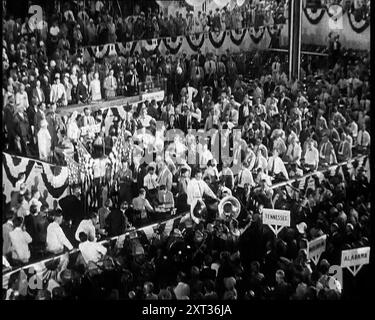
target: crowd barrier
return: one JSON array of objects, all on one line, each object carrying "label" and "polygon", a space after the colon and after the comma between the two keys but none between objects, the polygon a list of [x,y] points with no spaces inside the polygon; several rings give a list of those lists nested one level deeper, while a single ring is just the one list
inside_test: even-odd
[{"label": "crowd barrier", "polygon": [[[370,172],[369,157],[361,155],[348,161],[331,166],[326,169],[320,171],[312,172],[301,177],[275,184],[270,188],[277,189],[298,184],[301,191],[309,187],[311,187],[309,183],[309,178],[316,177],[321,181],[324,177],[324,173],[328,171],[331,175],[335,174],[337,168],[347,165],[349,170],[355,170],[351,165],[354,161],[358,161],[358,167],[365,166],[367,176],[370,182]],[[11,275],[22,270],[30,270],[32,267],[38,275],[45,281],[51,274],[46,265],[52,261],[60,260],[64,255],[62,254],[44,260],[39,262],[33,263],[14,270],[8,271],[3,274],[3,288],[7,288],[9,279]],[[160,224],[167,234],[176,227],[178,227],[179,224],[183,215],[179,215],[161,223],[155,223],[135,230],[139,233],[144,233],[148,239],[152,238],[154,227]],[[119,242],[123,241],[128,234],[133,231],[129,231],[122,235],[101,241],[100,243],[104,244],[115,240]],[[71,254],[77,253],[78,249],[75,249],[69,253]]]}]

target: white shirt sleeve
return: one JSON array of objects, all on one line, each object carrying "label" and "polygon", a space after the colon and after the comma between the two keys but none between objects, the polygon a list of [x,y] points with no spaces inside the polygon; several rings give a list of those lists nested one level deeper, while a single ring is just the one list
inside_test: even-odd
[{"label": "white shirt sleeve", "polygon": [[61,243],[70,250],[74,249],[73,248],[72,244],[70,242],[66,237],[61,227],[59,227],[56,229],[57,233],[57,237],[60,242]]}]

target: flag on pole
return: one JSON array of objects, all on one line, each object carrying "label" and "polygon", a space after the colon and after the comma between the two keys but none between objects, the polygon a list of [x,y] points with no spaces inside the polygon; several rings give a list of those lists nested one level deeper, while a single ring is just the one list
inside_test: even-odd
[{"label": "flag on pole", "polygon": [[65,155],[65,159],[67,163],[68,171],[69,186],[70,185],[75,185],[80,183],[81,182],[80,171],[80,164],[75,161],[71,156],[67,155]]}]

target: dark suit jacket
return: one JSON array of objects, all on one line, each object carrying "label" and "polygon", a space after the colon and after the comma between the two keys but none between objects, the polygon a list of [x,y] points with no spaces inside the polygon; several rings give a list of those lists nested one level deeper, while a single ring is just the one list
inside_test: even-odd
[{"label": "dark suit jacket", "polygon": [[200,275],[200,280],[204,281],[208,280],[212,280],[214,281],[216,277],[216,273],[215,270],[211,269],[207,267],[205,267],[201,270]]},{"label": "dark suit jacket", "polygon": [[37,99],[35,100],[37,105],[38,105],[43,102],[44,104],[46,100],[45,98],[45,95],[42,88],[40,88],[41,94],[41,98],[39,98],[39,96],[37,92],[37,89],[35,88],[33,88],[32,93],[32,99]]},{"label": "dark suit jacket", "polygon": [[23,119],[18,113],[15,115],[16,131],[17,133],[21,138],[22,139],[26,141],[30,138],[30,127],[27,115],[25,112],[23,115]]},{"label": "dark suit jacket", "polygon": [[77,101],[82,102],[86,102],[88,97],[88,88],[86,88],[80,81],[77,86]]},{"label": "dark suit jacket", "polygon": [[84,216],[84,212],[82,202],[74,195],[69,195],[65,197],[61,199],[60,198],[59,205],[63,211],[63,215],[66,220],[72,219],[74,222],[78,222],[82,220]]},{"label": "dark suit jacket", "polygon": [[[35,116],[37,112],[33,106],[31,105],[27,108],[26,112],[30,126],[35,126]],[[38,110],[37,107],[36,109]]]},{"label": "dark suit jacket", "polygon": [[141,64],[143,63],[138,62],[136,66],[136,69],[139,77],[139,81],[144,82],[145,80],[148,68],[146,64]]},{"label": "dark suit jacket", "polygon": [[16,124],[12,108],[8,106],[4,108],[4,116],[3,121],[5,124],[8,134],[9,137],[15,137],[16,133]]},{"label": "dark suit jacket", "polygon": [[51,136],[51,140],[52,146],[56,146],[58,142],[57,132],[56,128],[61,128],[63,125],[59,115],[55,114],[55,119],[53,119],[53,113],[51,112],[46,115],[46,119],[48,124],[48,129]]},{"label": "dark suit jacket", "polygon": [[126,216],[118,209],[113,209],[109,214],[106,220],[108,227],[108,235],[112,237],[113,236],[117,236],[122,234],[125,232],[127,220]]},{"label": "dark suit jacket", "polygon": [[282,102],[281,103],[281,98],[279,99],[278,106],[279,111],[287,109],[289,114],[289,110],[291,106],[291,100],[287,97],[286,96]]}]

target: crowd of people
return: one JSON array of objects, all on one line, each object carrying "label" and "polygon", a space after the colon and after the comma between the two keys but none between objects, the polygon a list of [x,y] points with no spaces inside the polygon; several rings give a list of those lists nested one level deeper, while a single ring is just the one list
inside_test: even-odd
[{"label": "crowd of people", "polygon": [[4,37],[11,43],[17,43],[17,38],[27,36],[35,32],[37,43],[43,41],[52,52],[61,46],[73,53],[82,45],[94,45],[164,37],[173,37],[181,35],[195,34],[212,31],[219,31],[231,29],[239,29],[252,26],[257,27],[265,25],[284,24],[286,20],[285,15],[287,8],[285,1],[253,1],[253,3],[236,8],[230,11],[225,8],[207,12],[199,12],[195,15],[189,11],[184,15],[178,11],[174,14],[167,15],[157,7],[154,11],[149,6],[145,12],[138,9],[131,15],[122,15],[113,3],[109,8],[110,3],[99,1],[80,1],[77,6],[67,2],[62,6],[60,12],[55,12],[50,16],[45,14],[42,21],[35,27],[35,21],[28,18],[22,20],[11,15],[4,21]]},{"label": "crowd of people", "polygon": [[[9,41],[4,49],[9,61],[4,80],[3,120],[8,152],[54,162],[65,161],[61,146],[77,159],[77,144],[82,142],[95,157],[107,158],[120,136],[125,136],[122,157],[114,175],[100,177],[94,169],[89,189],[74,188],[74,192],[59,201],[58,208],[49,208],[41,194],[44,190],[27,190],[23,172],[16,183],[10,203],[3,200],[3,262],[12,268],[52,255],[79,249],[78,258],[64,256],[58,267],[58,275],[52,284],[44,289],[19,295],[20,282],[17,275],[10,279],[6,299],[33,298],[43,299],[83,297],[135,299],[339,299],[341,294],[340,283],[328,275],[330,266],[340,264],[341,250],[369,245],[370,190],[364,167],[356,167],[352,175],[344,165],[343,171],[307,190],[298,192],[299,201],[290,201],[287,194],[271,187],[274,183],[299,177],[308,172],[323,170],[331,165],[351,160],[355,155],[368,155],[370,146],[370,52],[332,49],[329,69],[323,69],[319,59],[309,58],[304,60],[301,80],[288,79],[286,58],[280,54],[263,53],[217,56],[211,53],[191,56],[150,56],[143,52],[117,59],[112,65],[96,61],[85,67],[79,54],[62,53],[49,57],[44,47],[23,38],[15,49]],[[66,120],[55,111],[68,105],[69,97],[86,105],[89,99],[94,101],[134,92],[138,81],[143,81],[149,73],[168,78],[163,102],[147,101],[134,108],[125,105],[126,117],[114,119],[107,136],[102,132],[82,138],[80,128],[103,121],[101,110],[92,115],[87,105],[82,115],[73,112]],[[133,228],[177,214],[185,215],[180,225],[167,234],[156,228],[151,241],[141,238],[132,231],[122,246],[102,246],[97,240],[120,235]],[[293,223],[275,238],[269,229],[262,225],[262,208],[290,209]],[[229,156],[239,160],[239,169],[234,171],[228,158],[218,157],[210,147],[215,135],[199,141],[193,130],[212,131],[218,129],[222,148],[228,142]],[[322,235],[328,234],[327,249],[318,266],[313,266],[306,256],[306,242]],[[218,202],[226,196],[234,196],[241,204],[240,216],[218,219]],[[185,134],[168,142],[163,139],[167,132],[179,129]],[[84,210],[87,193],[91,194],[90,210]],[[141,163],[147,151],[152,155],[152,162]],[[240,148],[234,149],[235,138]],[[65,65],[68,55],[71,65]],[[161,149],[164,156],[156,156]]]}]

